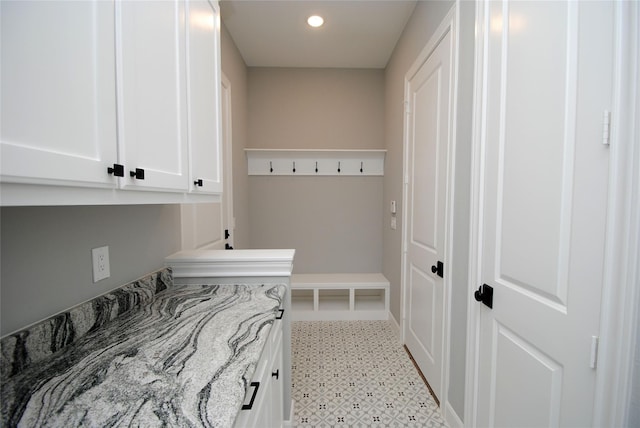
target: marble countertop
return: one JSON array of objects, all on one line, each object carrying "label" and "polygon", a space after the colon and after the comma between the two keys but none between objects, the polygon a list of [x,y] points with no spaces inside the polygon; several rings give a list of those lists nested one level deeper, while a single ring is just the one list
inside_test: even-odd
[{"label": "marble countertop", "polygon": [[[89,332],[63,348],[30,365],[20,371],[3,370],[2,385],[2,426],[180,426],[231,427],[244,399],[246,386],[251,378],[286,290],[285,285],[175,285],[160,291],[151,300]],[[15,361],[19,361],[19,346],[13,344],[11,349],[2,349]]]}]

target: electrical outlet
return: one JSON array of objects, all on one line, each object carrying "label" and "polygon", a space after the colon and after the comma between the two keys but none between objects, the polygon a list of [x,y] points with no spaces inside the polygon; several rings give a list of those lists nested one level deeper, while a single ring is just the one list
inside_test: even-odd
[{"label": "electrical outlet", "polygon": [[106,278],[110,278],[110,272],[109,255],[108,246],[101,247],[92,249],[93,273],[93,282],[95,283]]}]

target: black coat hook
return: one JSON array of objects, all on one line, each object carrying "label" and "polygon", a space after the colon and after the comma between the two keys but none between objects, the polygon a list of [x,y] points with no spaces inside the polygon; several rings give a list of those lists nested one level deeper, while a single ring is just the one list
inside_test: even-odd
[{"label": "black coat hook", "polygon": [[363,173],[363,163],[361,160],[360,172]]},{"label": "black coat hook", "polygon": [[270,161],[270,172],[273,173],[273,170],[272,161]]},{"label": "black coat hook", "polygon": [[297,172],[296,171],[296,168],[295,161],[293,161],[293,173]]},{"label": "black coat hook", "polygon": [[318,173],[318,163],[316,160],[315,165],[315,172]]},{"label": "black coat hook", "polygon": [[337,172],[340,173],[341,171],[341,163],[339,160],[338,165],[338,167]]}]

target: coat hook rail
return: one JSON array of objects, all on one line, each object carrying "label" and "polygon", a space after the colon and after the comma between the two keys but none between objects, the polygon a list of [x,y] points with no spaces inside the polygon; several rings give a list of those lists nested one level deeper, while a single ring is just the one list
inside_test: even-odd
[{"label": "coat hook rail", "polygon": [[372,149],[368,150],[346,150],[342,149],[328,150],[290,149],[246,149],[249,175],[262,175],[329,176],[333,175],[348,176],[379,176],[384,175],[385,150]]}]

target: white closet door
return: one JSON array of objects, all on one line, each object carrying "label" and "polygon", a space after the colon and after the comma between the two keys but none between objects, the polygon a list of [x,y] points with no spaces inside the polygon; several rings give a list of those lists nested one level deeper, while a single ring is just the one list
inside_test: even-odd
[{"label": "white closet door", "polygon": [[406,143],[408,152],[407,173],[409,178],[407,188],[407,208],[405,276],[406,319],[404,326],[406,344],[437,397],[442,398],[444,376],[443,376],[445,296],[444,272],[446,232],[448,160],[451,140],[451,67],[452,37],[451,32],[448,28],[446,33],[408,82],[407,97],[409,107]]},{"label": "white closet door", "polygon": [[477,384],[474,426],[525,427],[591,426],[596,374],[592,361],[595,338],[599,335],[608,179],[609,148],[602,144],[603,111],[611,109],[614,2],[526,2],[505,0],[485,3],[485,59],[486,63],[484,115],[481,209],[481,282],[493,287],[493,309],[480,304]]}]

